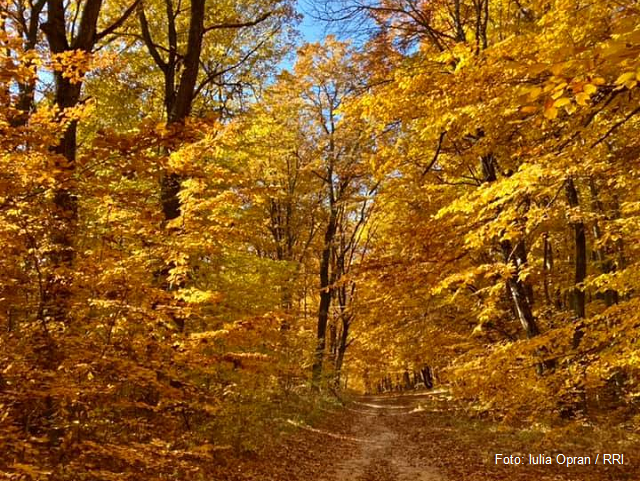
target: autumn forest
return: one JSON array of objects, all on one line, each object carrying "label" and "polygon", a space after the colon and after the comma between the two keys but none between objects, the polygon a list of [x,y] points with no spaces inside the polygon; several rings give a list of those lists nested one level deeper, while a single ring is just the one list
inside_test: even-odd
[{"label": "autumn forest", "polygon": [[[639,0],[179,0],[0,0],[0,480],[252,480],[277,481],[638,480],[640,461],[640,4]],[[624,465],[563,469],[499,466],[494,454],[544,452],[594,456],[599,452],[625,453]],[[318,41],[304,41],[312,24]]]}]

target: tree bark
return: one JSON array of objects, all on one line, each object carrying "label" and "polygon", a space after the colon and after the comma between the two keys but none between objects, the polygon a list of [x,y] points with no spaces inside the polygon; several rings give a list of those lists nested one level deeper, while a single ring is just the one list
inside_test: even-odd
[{"label": "tree bark", "polygon": [[[586,312],[586,305],[585,291],[579,286],[585,281],[587,270],[587,251],[585,225],[582,221],[571,220],[570,224],[572,227],[574,235],[574,286],[572,290],[572,305],[574,314],[577,319],[581,319],[585,318]],[[573,179],[569,178],[566,183],[566,192],[568,205],[573,209],[578,208],[580,204],[577,190]],[[578,347],[584,334],[581,322],[578,322],[573,338],[573,348]]]},{"label": "tree bark", "polygon": [[[519,241],[514,250],[511,241],[501,241],[502,254],[505,262],[513,266],[513,273],[506,283],[507,289],[513,303],[515,313],[528,338],[534,337],[540,333],[535,319],[532,312],[533,295],[533,291],[530,285],[525,284],[519,277],[519,273],[522,268],[527,262],[527,256],[526,247],[524,241]],[[497,180],[495,160],[492,154],[481,157],[481,166],[484,182],[489,183]]]},{"label": "tree bark", "polygon": [[421,369],[421,374],[424,384],[427,389],[432,389],[433,387],[433,377],[431,369],[429,366],[425,366],[425,367]]},{"label": "tree bark", "polygon": [[504,241],[501,243],[505,262],[513,265],[513,272],[511,276],[507,281],[507,288],[512,300],[517,317],[526,334],[527,338],[532,338],[540,333],[535,319],[532,312],[533,297],[532,288],[520,279],[519,273],[522,268],[527,262],[526,248],[523,240],[517,244],[515,249],[512,249],[512,245],[510,241]]},{"label": "tree bark", "polygon": [[405,370],[405,371],[403,374],[404,389],[407,390],[413,389],[409,372]]},{"label": "tree bark", "polygon": [[453,22],[455,26],[456,32],[456,40],[459,42],[466,42],[466,36],[462,17],[461,12],[461,0],[454,0]]},{"label": "tree bark", "polygon": [[329,324],[329,337],[328,360],[329,364],[335,366],[336,361],[337,357],[338,343],[338,332],[336,320],[334,317]]},{"label": "tree bark", "polygon": [[204,33],[205,0],[192,0],[190,8],[190,20],[186,54],[183,61],[183,69],[174,104],[168,116],[169,123],[182,122],[188,117],[191,111],[199,69]]},{"label": "tree bark", "polygon": [[549,241],[548,235],[546,232],[543,236],[543,282],[545,299],[548,305],[552,305],[551,294],[550,296],[549,276],[553,267],[553,254],[552,247]]},{"label": "tree bark", "polygon": [[[321,257],[319,277],[320,277],[320,301],[318,311],[317,338],[314,361],[312,368],[312,383],[316,388],[319,387],[322,371],[326,341],[326,333],[330,306],[333,295],[330,279],[330,272],[331,258],[333,250],[333,245],[337,227],[337,208],[334,197],[332,183],[329,184],[330,194],[330,214],[324,237],[324,244]],[[329,169],[329,180],[333,177],[331,169]]]},{"label": "tree bark", "polygon": [[[58,173],[58,187],[54,190],[53,209],[53,227],[51,238],[52,249],[49,255],[53,271],[46,282],[45,299],[47,314],[57,320],[67,320],[68,315],[72,281],[71,276],[75,255],[74,251],[78,217],[78,209],[75,182],[77,147],[77,120],[72,120],[68,124],[57,146],[52,151],[57,154],[55,166]],[[65,3],[61,0],[46,0],[47,10],[47,21],[40,26],[47,39],[50,52],[55,55],[75,51],[91,54],[99,40],[119,27],[133,11],[137,0],[112,24],[102,32],[98,33],[98,22],[103,5],[103,0],[88,0],[81,6],[80,19],[77,29],[68,33]],[[54,101],[61,113],[66,109],[76,107],[80,102],[82,79],[69,79],[59,71],[54,71]],[[32,15],[29,26],[27,47],[31,43],[35,47],[38,17],[44,3],[40,1],[32,5]],[[26,110],[33,103],[33,91],[28,85],[22,93],[22,109]]]},{"label": "tree bark", "polygon": [[[51,237],[52,248],[49,256],[54,270],[47,281],[44,303],[47,314],[57,321],[68,321],[72,282],[70,278],[75,254],[74,248],[78,216],[77,197],[75,193],[74,179],[76,166],[77,136],[77,121],[73,120],[67,126],[58,144],[53,151],[58,155],[55,162],[56,170],[60,172],[59,179],[59,186],[54,193],[54,207],[53,211],[54,227]],[[67,26],[65,20],[65,8],[62,0],[47,0],[47,22],[40,26],[47,38],[51,54],[59,54],[75,50],[90,53],[95,45],[98,19],[102,5],[102,0],[89,0],[85,3],[76,37],[70,43],[67,37]],[[54,71],[54,101],[61,112],[79,104],[82,82],[78,81],[73,82],[59,71]]]},{"label": "tree bark", "polygon": [[345,356],[347,348],[349,344],[348,339],[351,321],[350,316],[348,316],[343,313],[341,317],[342,322],[342,326],[339,341],[336,362],[335,366],[336,378],[339,383]]}]

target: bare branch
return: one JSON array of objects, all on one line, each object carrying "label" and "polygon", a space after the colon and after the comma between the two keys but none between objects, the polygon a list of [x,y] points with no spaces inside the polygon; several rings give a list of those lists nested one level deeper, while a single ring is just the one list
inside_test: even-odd
[{"label": "bare branch", "polygon": [[151,36],[147,19],[142,4],[139,4],[138,13],[138,17],[140,22],[142,35],[145,44],[150,54],[158,67],[164,72],[166,72],[168,65],[161,57]]},{"label": "bare branch", "polygon": [[423,172],[421,177],[423,177],[430,171],[437,161],[442,148],[442,146],[446,133],[446,131],[444,131],[440,134],[436,150],[433,158]]},{"label": "bare branch", "polygon": [[232,22],[213,25],[206,27],[204,31],[206,33],[212,30],[227,29],[236,29],[248,27],[255,26],[261,23],[273,15],[273,12],[267,12],[261,16],[256,19],[250,21],[244,22]]},{"label": "bare branch", "polygon": [[591,148],[595,147],[601,143],[605,140],[618,128],[629,120],[634,116],[640,112],[640,105],[621,120],[615,124],[599,139],[591,145]]},{"label": "bare branch", "polygon": [[116,21],[102,31],[96,34],[96,38],[98,41],[109,35],[113,33],[130,17],[137,7],[141,0],[135,0]]}]

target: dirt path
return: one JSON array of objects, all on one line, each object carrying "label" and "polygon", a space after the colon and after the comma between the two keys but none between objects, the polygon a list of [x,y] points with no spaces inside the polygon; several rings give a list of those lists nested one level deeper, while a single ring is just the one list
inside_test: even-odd
[{"label": "dirt path", "polygon": [[390,397],[367,397],[355,402],[350,410],[356,418],[351,430],[351,437],[355,445],[349,456],[337,464],[336,469],[326,481],[445,481],[445,477],[439,470],[425,463],[419,458],[412,455],[415,450],[401,441],[400,429],[402,424],[398,423],[401,416],[411,415],[420,409],[422,403],[427,395],[418,396]]},{"label": "dirt path", "polygon": [[[456,403],[442,391],[361,397],[342,408],[320,409],[323,415],[313,425],[288,420],[287,425],[293,430],[260,454],[242,459],[223,456],[214,479],[229,481],[543,481],[640,481],[639,472],[640,446],[628,432],[614,438],[601,429],[583,427],[562,429],[561,435],[535,426],[510,426],[488,419],[482,419],[466,411],[464,405]],[[585,466],[537,465],[515,466],[496,464],[495,453],[517,454],[524,456],[528,453],[565,453],[569,455],[594,455],[599,452],[625,453],[624,466]]]},{"label": "dirt path", "polygon": [[[545,432],[538,432],[526,427],[509,427],[493,421],[474,418],[448,398],[445,391],[435,391],[363,397],[350,404],[341,415],[346,419],[344,429],[338,428],[343,435],[342,441],[334,440],[330,462],[323,462],[321,481],[560,481],[639,481],[637,461],[638,446],[625,440],[600,442],[599,430],[590,432],[582,428],[574,434],[567,429],[550,444]],[[599,452],[623,452],[627,461],[624,466],[573,466],[569,468],[558,465],[530,465],[516,467],[494,463],[495,453],[516,453],[522,455],[539,452],[554,453],[558,452],[576,456],[589,455]]]}]

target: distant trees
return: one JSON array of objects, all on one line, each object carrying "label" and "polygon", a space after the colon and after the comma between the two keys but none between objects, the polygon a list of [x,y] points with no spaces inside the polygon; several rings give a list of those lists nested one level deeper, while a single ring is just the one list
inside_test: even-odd
[{"label": "distant trees", "polygon": [[306,272],[315,274],[318,302],[315,354],[312,369],[312,384],[320,386],[323,376],[333,382],[338,380],[350,339],[350,327],[356,315],[354,308],[356,287],[351,275],[355,265],[364,257],[369,236],[368,223],[371,216],[377,186],[366,165],[366,155],[371,152],[371,140],[366,137],[364,125],[356,119],[344,117],[340,110],[345,102],[359,93],[366,83],[362,60],[348,44],[329,37],[325,45],[309,44],[299,51],[293,75],[284,73],[256,109],[257,118],[250,120],[249,126],[254,129],[258,126],[263,130],[254,132],[254,137],[244,138],[243,143],[256,145],[252,150],[253,164],[259,164],[256,181],[267,198],[262,200],[271,238],[271,257],[306,265]]}]

